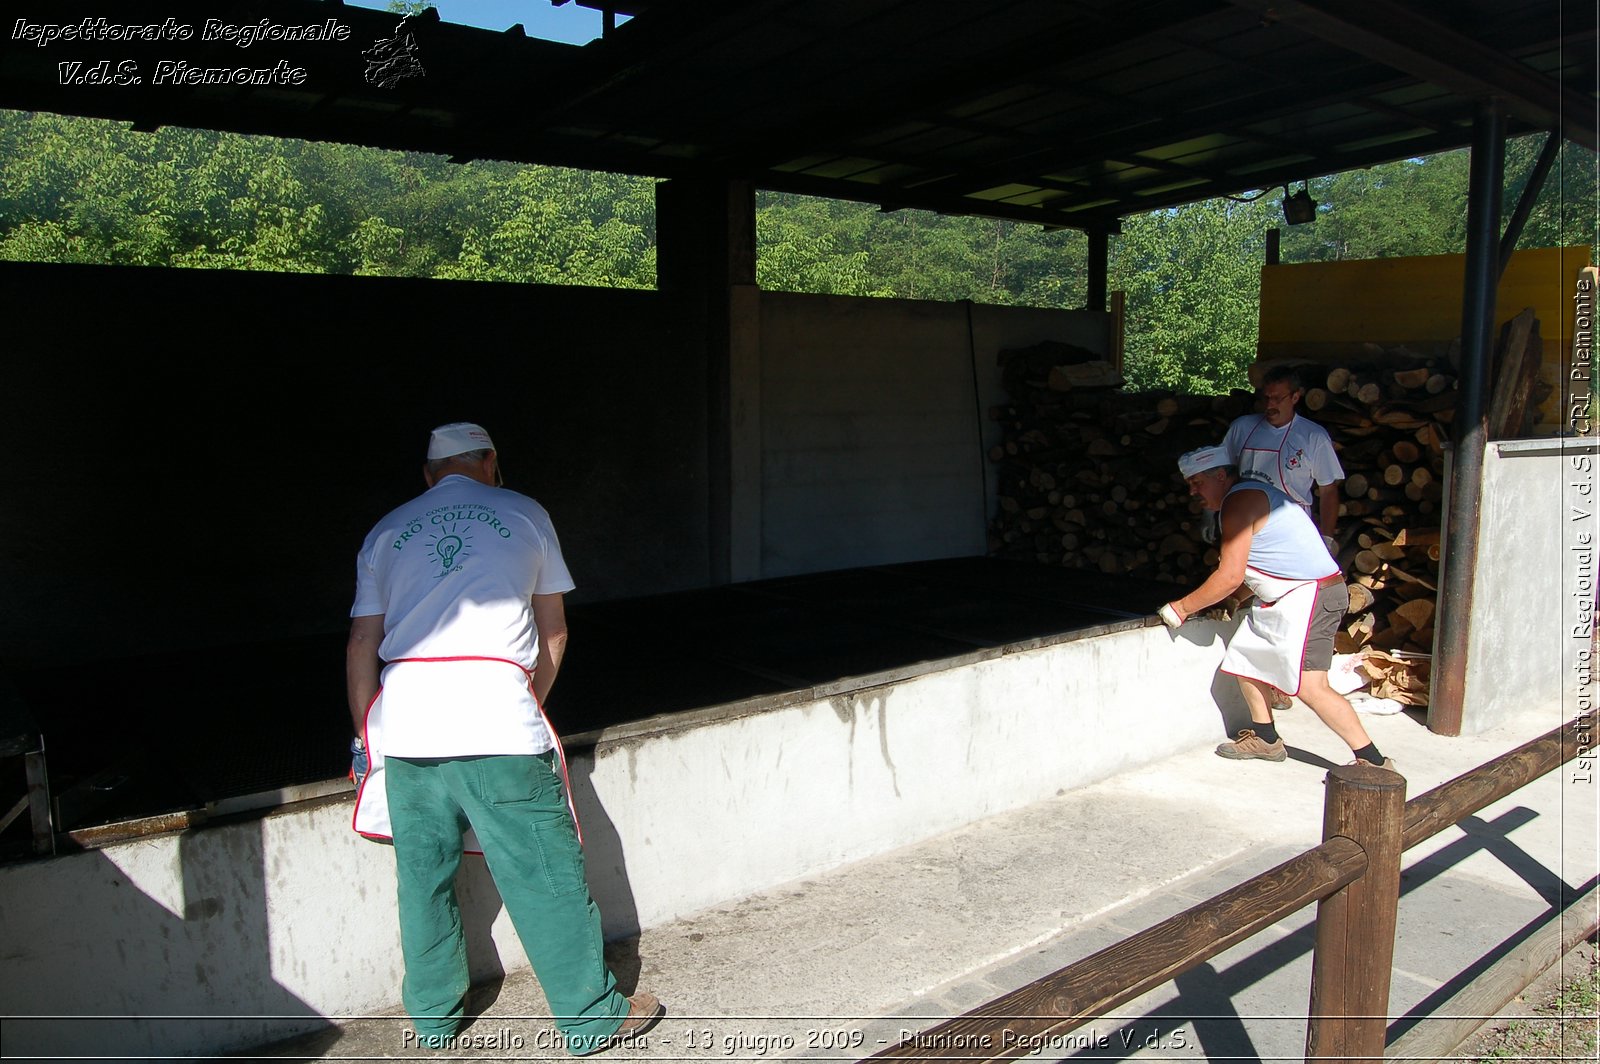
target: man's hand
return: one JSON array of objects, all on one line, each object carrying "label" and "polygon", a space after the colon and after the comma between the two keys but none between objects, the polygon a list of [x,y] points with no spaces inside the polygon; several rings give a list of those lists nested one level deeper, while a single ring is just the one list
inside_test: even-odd
[{"label": "man's hand", "polygon": [[351,772],[351,777],[358,792],[370,770],[370,763],[368,754],[362,739],[358,737],[351,741],[350,751],[352,755]]},{"label": "man's hand", "polygon": [[1170,602],[1160,607],[1158,615],[1165,625],[1175,630],[1187,619],[1185,615],[1175,602]]},{"label": "man's hand", "polygon": [[1337,559],[1339,548],[1338,540],[1333,535],[1323,534],[1322,539],[1324,544],[1328,550],[1330,555]]}]

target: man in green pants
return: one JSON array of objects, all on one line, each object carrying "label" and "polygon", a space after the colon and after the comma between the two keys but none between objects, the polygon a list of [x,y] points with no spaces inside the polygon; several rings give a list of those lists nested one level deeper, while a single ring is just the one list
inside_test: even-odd
[{"label": "man in green pants", "polygon": [[[468,828],[474,833],[570,1052],[582,1056],[641,1034],[665,1011],[649,992],[623,998],[604,962],[599,914],[587,888],[575,814],[569,803],[562,750],[542,711],[568,642],[562,595],[573,587],[548,515],[535,500],[500,487],[498,458],[488,434],[476,424],[456,423],[433,430],[423,472],[429,490],[382,518],[361,546],[347,658],[347,695],[357,731],[358,832],[393,836],[404,973],[402,997],[421,1044],[448,1048],[463,1019],[469,973],[454,882]],[[364,812],[386,800],[390,832],[363,827]],[[369,752],[375,769],[382,759],[381,795],[364,784]]]}]

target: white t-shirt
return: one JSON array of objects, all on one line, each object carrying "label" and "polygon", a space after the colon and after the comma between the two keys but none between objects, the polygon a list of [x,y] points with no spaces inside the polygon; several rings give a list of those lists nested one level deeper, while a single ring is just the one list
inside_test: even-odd
[{"label": "white t-shirt", "polygon": [[1269,424],[1263,415],[1245,415],[1232,423],[1221,444],[1231,464],[1238,465],[1241,478],[1262,480],[1278,488],[1309,511],[1312,503],[1312,485],[1326,485],[1345,478],[1328,433],[1321,426],[1296,414],[1287,425],[1277,428]]},{"label": "white t-shirt", "polygon": [[368,535],[358,554],[356,595],[351,617],[383,615],[385,632],[379,655],[390,664],[384,669],[381,699],[383,751],[387,756],[432,757],[543,753],[554,745],[527,680],[537,660],[538,643],[530,596],[568,592],[574,587],[548,514],[536,501],[517,493],[450,474],[422,495],[385,516]]}]

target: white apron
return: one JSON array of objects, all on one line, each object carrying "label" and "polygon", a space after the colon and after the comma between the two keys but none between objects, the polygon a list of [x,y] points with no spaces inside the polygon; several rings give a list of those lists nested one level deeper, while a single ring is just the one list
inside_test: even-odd
[{"label": "white apron", "polygon": [[1246,567],[1245,583],[1255,596],[1229,643],[1220,667],[1222,672],[1265,682],[1290,695],[1298,694],[1302,664],[1312,616],[1319,590],[1320,580],[1301,580],[1278,577]]},{"label": "white apron", "polygon": [[[364,715],[363,738],[369,761],[369,770],[358,789],[352,829],[373,841],[390,842],[393,836],[388,806],[382,752],[382,687],[380,687]],[[545,726],[549,732],[565,789],[568,806],[580,846],[583,840],[572,796],[566,758],[560,739],[535,695],[534,700]],[[533,690],[533,673],[510,659],[486,657],[447,657],[443,658],[400,658],[390,664],[405,662],[422,663],[446,663],[456,661],[502,661],[522,670],[526,674],[530,695]],[[482,850],[470,826],[463,834],[464,852],[481,855]]]}]

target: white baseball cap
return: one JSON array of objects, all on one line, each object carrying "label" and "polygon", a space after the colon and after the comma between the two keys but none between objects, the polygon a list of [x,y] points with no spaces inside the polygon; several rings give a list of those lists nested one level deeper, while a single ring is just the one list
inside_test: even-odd
[{"label": "white baseball cap", "polygon": [[1182,455],[1177,459],[1181,475],[1186,479],[1191,476],[1211,469],[1232,464],[1221,446],[1214,445],[1197,448]]},{"label": "white baseball cap", "polygon": [[430,436],[426,458],[431,460],[447,458],[471,451],[495,449],[493,443],[485,429],[474,423],[461,422],[446,424],[434,429]]}]

